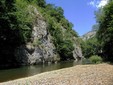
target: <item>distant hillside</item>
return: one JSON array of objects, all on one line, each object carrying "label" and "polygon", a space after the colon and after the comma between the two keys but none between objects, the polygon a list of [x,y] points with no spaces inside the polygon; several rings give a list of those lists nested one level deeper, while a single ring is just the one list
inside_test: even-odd
[{"label": "distant hillside", "polygon": [[95,36],[96,32],[97,31],[91,31],[87,33],[80,37],[84,40],[87,40]]}]

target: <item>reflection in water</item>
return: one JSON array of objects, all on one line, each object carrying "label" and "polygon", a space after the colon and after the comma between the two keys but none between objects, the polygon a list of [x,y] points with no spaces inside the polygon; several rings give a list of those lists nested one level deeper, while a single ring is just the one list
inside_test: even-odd
[{"label": "reflection in water", "polygon": [[20,78],[25,77],[31,76],[37,74],[44,72],[55,70],[63,68],[70,67],[75,65],[77,64],[73,61],[62,61],[64,62],[60,62],[56,64],[44,64],[36,65],[32,66],[34,65],[30,66],[26,66],[19,68],[4,70],[0,70],[0,82],[2,82],[6,81]]}]

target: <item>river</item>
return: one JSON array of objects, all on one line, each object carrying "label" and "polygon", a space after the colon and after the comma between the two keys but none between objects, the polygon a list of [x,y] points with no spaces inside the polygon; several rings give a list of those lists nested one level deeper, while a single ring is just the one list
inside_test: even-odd
[{"label": "river", "polygon": [[55,64],[45,64],[35,65],[29,66],[25,66],[18,68],[9,69],[5,70],[0,70],[0,82],[3,82],[16,79],[26,77],[31,76],[44,72],[55,70],[64,68],[69,67],[71,67],[77,64],[73,61],[61,61],[63,62],[59,62]]}]

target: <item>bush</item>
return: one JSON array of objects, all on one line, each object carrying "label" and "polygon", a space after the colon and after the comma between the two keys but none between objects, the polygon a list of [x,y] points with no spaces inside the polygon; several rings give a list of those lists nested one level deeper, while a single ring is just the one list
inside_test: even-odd
[{"label": "bush", "polygon": [[96,37],[92,37],[94,38],[87,39],[89,40],[81,41],[81,46],[83,54],[85,58],[88,58],[93,55],[97,55],[101,53],[101,46]]},{"label": "bush", "polygon": [[92,63],[96,63],[97,64],[102,62],[102,58],[101,57],[97,55],[94,55],[89,58],[89,59]]}]

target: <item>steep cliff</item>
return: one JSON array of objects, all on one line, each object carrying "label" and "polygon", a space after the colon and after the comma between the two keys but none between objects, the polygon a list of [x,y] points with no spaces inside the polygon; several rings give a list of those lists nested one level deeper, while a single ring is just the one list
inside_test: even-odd
[{"label": "steep cliff", "polygon": [[53,43],[52,38],[52,37],[49,32],[47,28],[47,24],[39,13],[35,7],[31,6],[30,8],[34,9],[33,13],[37,16],[35,21],[33,25],[31,39],[31,41],[24,45],[22,45],[16,49],[15,53],[16,59],[17,60],[19,64],[24,65],[34,64],[49,62],[55,62],[59,60],[60,60],[59,54],[56,51],[56,49]]},{"label": "steep cliff", "polygon": [[[60,60],[60,56],[58,52],[57,51],[52,39],[53,38],[50,33],[48,29],[47,22],[45,22],[44,17],[43,19],[42,15],[40,15],[36,8],[35,8],[31,6],[34,10],[33,14],[34,12],[34,16],[35,15],[37,16],[35,21],[33,25],[32,33],[31,37],[31,41],[24,45],[22,45],[16,49],[15,53],[16,59],[17,62],[21,65],[26,65],[33,64],[44,63],[55,62]],[[74,43],[73,57],[74,59],[79,60],[83,57],[82,54],[80,47],[80,45],[79,47],[76,43],[76,39],[74,38],[73,37],[73,41],[75,44]],[[62,27],[62,32],[64,35],[66,31],[65,28]]]},{"label": "steep cliff", "polygon": [[[84,57],[82,54],[82,50],[79,42],[77,41],[79,40],[75,37],[73,37],[74,45],[73,56],[76,61],[81,61]],[[78,43],[77,44],[77,42],[78,42]]]},{"label": "steep cliff", "polygon": [[[55,62],[63,60],[72,60],[70,59],[80,60],[83,58],[81,50],[80,43],[77,41],[78,39],[77,33],[72,29],[73,25],[72,23],[71,23],[65,18],[63,9],[60,7],[55,6],[51,4],[42,3],[41,1],[33,0],[16,0],[15,2],[9,3],[10,2],[4,0],[3,7],[5,4],[6,8],[2,8],[7,11],[6,12],[2,12],[2,16],[0,16],[1,23],[2,23],[0,27],[0,42],[1,40],[0,47],[0,68],[2,67],[4,68],[5,67],[21,65],[28,65],[42,63],[46,63]],[[7,8],[11,5],[7,5],[7,3],[11,4],[12,8],[12,10]],[[6,23],[3,22],[8,22]]]}]

